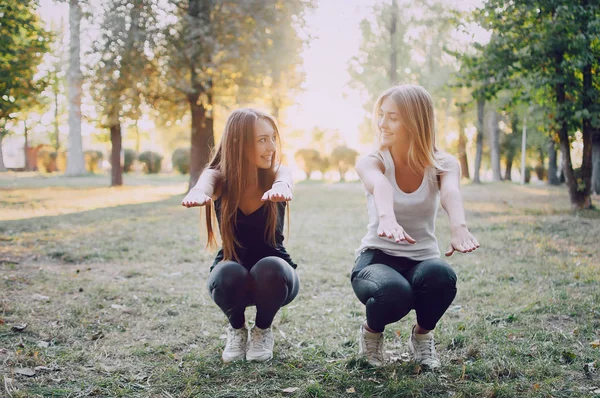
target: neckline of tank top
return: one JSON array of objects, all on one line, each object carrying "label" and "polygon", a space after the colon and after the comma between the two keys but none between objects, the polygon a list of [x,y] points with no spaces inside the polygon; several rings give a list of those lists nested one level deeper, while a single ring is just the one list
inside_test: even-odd
[{"label": "neckline of tank top", "polygon": [[402,190],[399,186],[396,179],[395,174],[395,170],[396,166],[395,165],[390,151],[386,148],[383,152],[388,156],[389,164],[390,162],[392,168],[391,170],[391,174],[393,182],[393,186],[395,190],[402,194],[406,196],[413,196],[417,194],[422,191],[427,184],[427,180],[429,177],[429,167],[425,172],[421,183],[418,188],[414,191],[409,193]]},{"label": "neckline of tank top", "polygon": [[[261,206],[252,212],[248,214],[244,213],[238,206],[237,211],[240,213],[245,217],[250,217],[257,213],[261,210],[264,210],[266,202],[265,204],[264,202]],[[285,203],[287,202],[273,202],[276,203],[279,207],[282,203],[285,207]]]}]

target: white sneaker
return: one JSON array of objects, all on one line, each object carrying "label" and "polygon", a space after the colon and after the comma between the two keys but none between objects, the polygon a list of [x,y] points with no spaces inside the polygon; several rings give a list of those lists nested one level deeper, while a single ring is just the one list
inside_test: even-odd
[{"label": "white sneaker", "polygon": [[251,361],[263,362],[272,359],[273,355],[273,350],[274,340],[272,328],[262,329],[255,326],[250,331],[250,339],[246,353],[246,360]]},{"label": "white sneaker", "polygon": [[366,356],[368,363],[377,367],[383,366],[384,362],[383,345],[383,333],[373,333],[366,330],[363,325],[360,326],[359,343],[359,355]]},{"label": "white sneaker", "polygon": [[233,329],[230,324],[227,328],[227,342],[224,350],[222,356],[223,362],[227,363],[238,360],[243,360],[245,357],[247,345],[248,335],[248,331],[246,327],[243,327],[239,329]]},{"label": "white sneaker", "polygon": [[432,331],[426,334],[418,334],[414,332],[416,327],[414,325],[408,342],[408,346],[412,357],[416,362],[430,370],[434,370],[440,367],[441,363],[435,349],[435,343]]}]

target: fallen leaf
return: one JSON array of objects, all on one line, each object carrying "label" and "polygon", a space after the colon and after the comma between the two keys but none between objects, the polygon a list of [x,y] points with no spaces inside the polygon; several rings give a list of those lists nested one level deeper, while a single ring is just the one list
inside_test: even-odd
[{"label": "fallen leaf", "polygon": [[279,330],[280,335],[284,338],[282,339],[286,339],[286,334],[281,330]]},{"label": "fallen leaf", "polygon": [[13,325],[11,329],[12,331],[17,332],[23,332],[27,327],[27,323],[23,323],[21,324]]},{"label": "fallen leaf", "polygon": [[352,394],[356,392],[354,388],[355,387],[351,387],[347,389],[346,392],[347,393],[348,393]]},{"label": "fallen leaf", "polygon": [[600,340],[596,340],[592,342],[589,344],[593,347],[591,348],[596,348],[600,347]]},{"label": "fallen leaf", "polygon": [[293,393],[299,389],[300,388],[294,387],[290,387],[283,389],[282,392],[289,393]]},{"label": "fallen leaf", "polygon": [[34,294],[33,296],[32,294],[32,299],[38,301],[43,301],[47,302],[51,299],[47,296],[46,296],[39,294]]},{"label": "fallen leaf", "polygon": [[4,324],[6,322],[2,319],[0,319],[0,325]]},{"label": "fallen leaf", "polygon": [[30,368],[19,368],[14,370],[15,373],[18,374],[30,377],[32,377],[36,374],[34,370]]},{"label": "fallen leaf", "polygon": [[48,348],[50,344],[49,342],[43,341],[39,341],[38,343],[37,341],[37,346],[41,348]]},{"label": "fallen leaf", "polygon": [[117,304],[112,304],[111,307],[113,309],[123,309],[125,306]]},{"label": "fallen leaf", "polygon": [[562,359],[567,363],[572,363],[577,357],[577,355],[571,351],[563,350],[562,355]]}]

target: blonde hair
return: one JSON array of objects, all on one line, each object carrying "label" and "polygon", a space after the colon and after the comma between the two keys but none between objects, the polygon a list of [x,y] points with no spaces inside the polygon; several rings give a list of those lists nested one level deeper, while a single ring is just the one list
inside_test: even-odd
[{"label": "blonde hair", "polygon": [[[233,232],[237,223],[237,216],[242,194],[250,188],[258,185],[263,191],[269,190],[275,180],[275,176],[280,163],[279,155],[281,151],[279,141],[279,131],[275,119],[269,114],[250,108],[241,108],[232,112],[226,123],[224,131],[219,143],[213,150],[213,154],[206,168],[219,171],[220,178],[217,184],[216,191],[218,191],[221,202],[220,228],[224,260],[231,260],[240,261],[235,251],[235,246],[242,246]],[[255,147],[254,140],[254,132],[257,123],[261,119],[267,121],[275,132],[277,146],[270,169],[261,169],[249,160],[254,158]],[[267,211],[267,216],[265,232],[265,241],[276,246],[277,204],[268,200],[264,205]],[[206,224],[208,235],[207,247],[216,247],[216,241],[212,226],[212,206],[206,206]]]},{"label": "blonde hair", "polygon": [[[422,173],[427,167],[434,167],[438,172],[447,170],[442,164],[442,160],[435,145],[435,121],[433,99],[426,89],[417,85],[405,84],[392,87],[380,95],[375,104],[373,114],[373,120],[376,124],[383,101],[388,98],[392,99],[398,107],[400,119],[408,135],[409,145],[407,160],[410,168],[415,172]],[[381,144],[381,130],[375,125],[378,137]]]}]

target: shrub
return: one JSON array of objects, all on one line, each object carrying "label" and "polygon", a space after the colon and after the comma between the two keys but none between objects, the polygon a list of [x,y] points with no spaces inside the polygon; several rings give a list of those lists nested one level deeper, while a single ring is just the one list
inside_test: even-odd
[{"label": "shrub", "polygon": [[178,148],[173,152],[172,157],[172,163],[174,168],[178,170],[182,174],[188,174],[190,169],[190,148]]},{"label": "shrub", "polygon": [[124,173],[128,173],[132,171],[133,162],[135,161],[137,154],[134,149],[125,149],[124,152],[124,158],[123,171]]},{"label": "shrub", "polygon": [[87,171],[92,173],[96,173],[100,168],[101,161],[103,160],[103,152],[96,150],[88,150],[84,152],[84,156],[85,164]]},{"label": "shrub", "polygon": [[163,157],[159,154],[155,152],[150,151],[146,151],[139,154],[138,160],[144,164],[144,172],[148,174],[155,174],[160,172],[162,164]]},{"label": "shrub", "polygon": [[330,156],[332,166],[338,169],[340,176],[340,181],[344,181],[345,177],[345,173],[352,167],[354,167],[356,160],[358,156],[358,152],[348,147],[344,146],[337,146],[332,152]]}]

